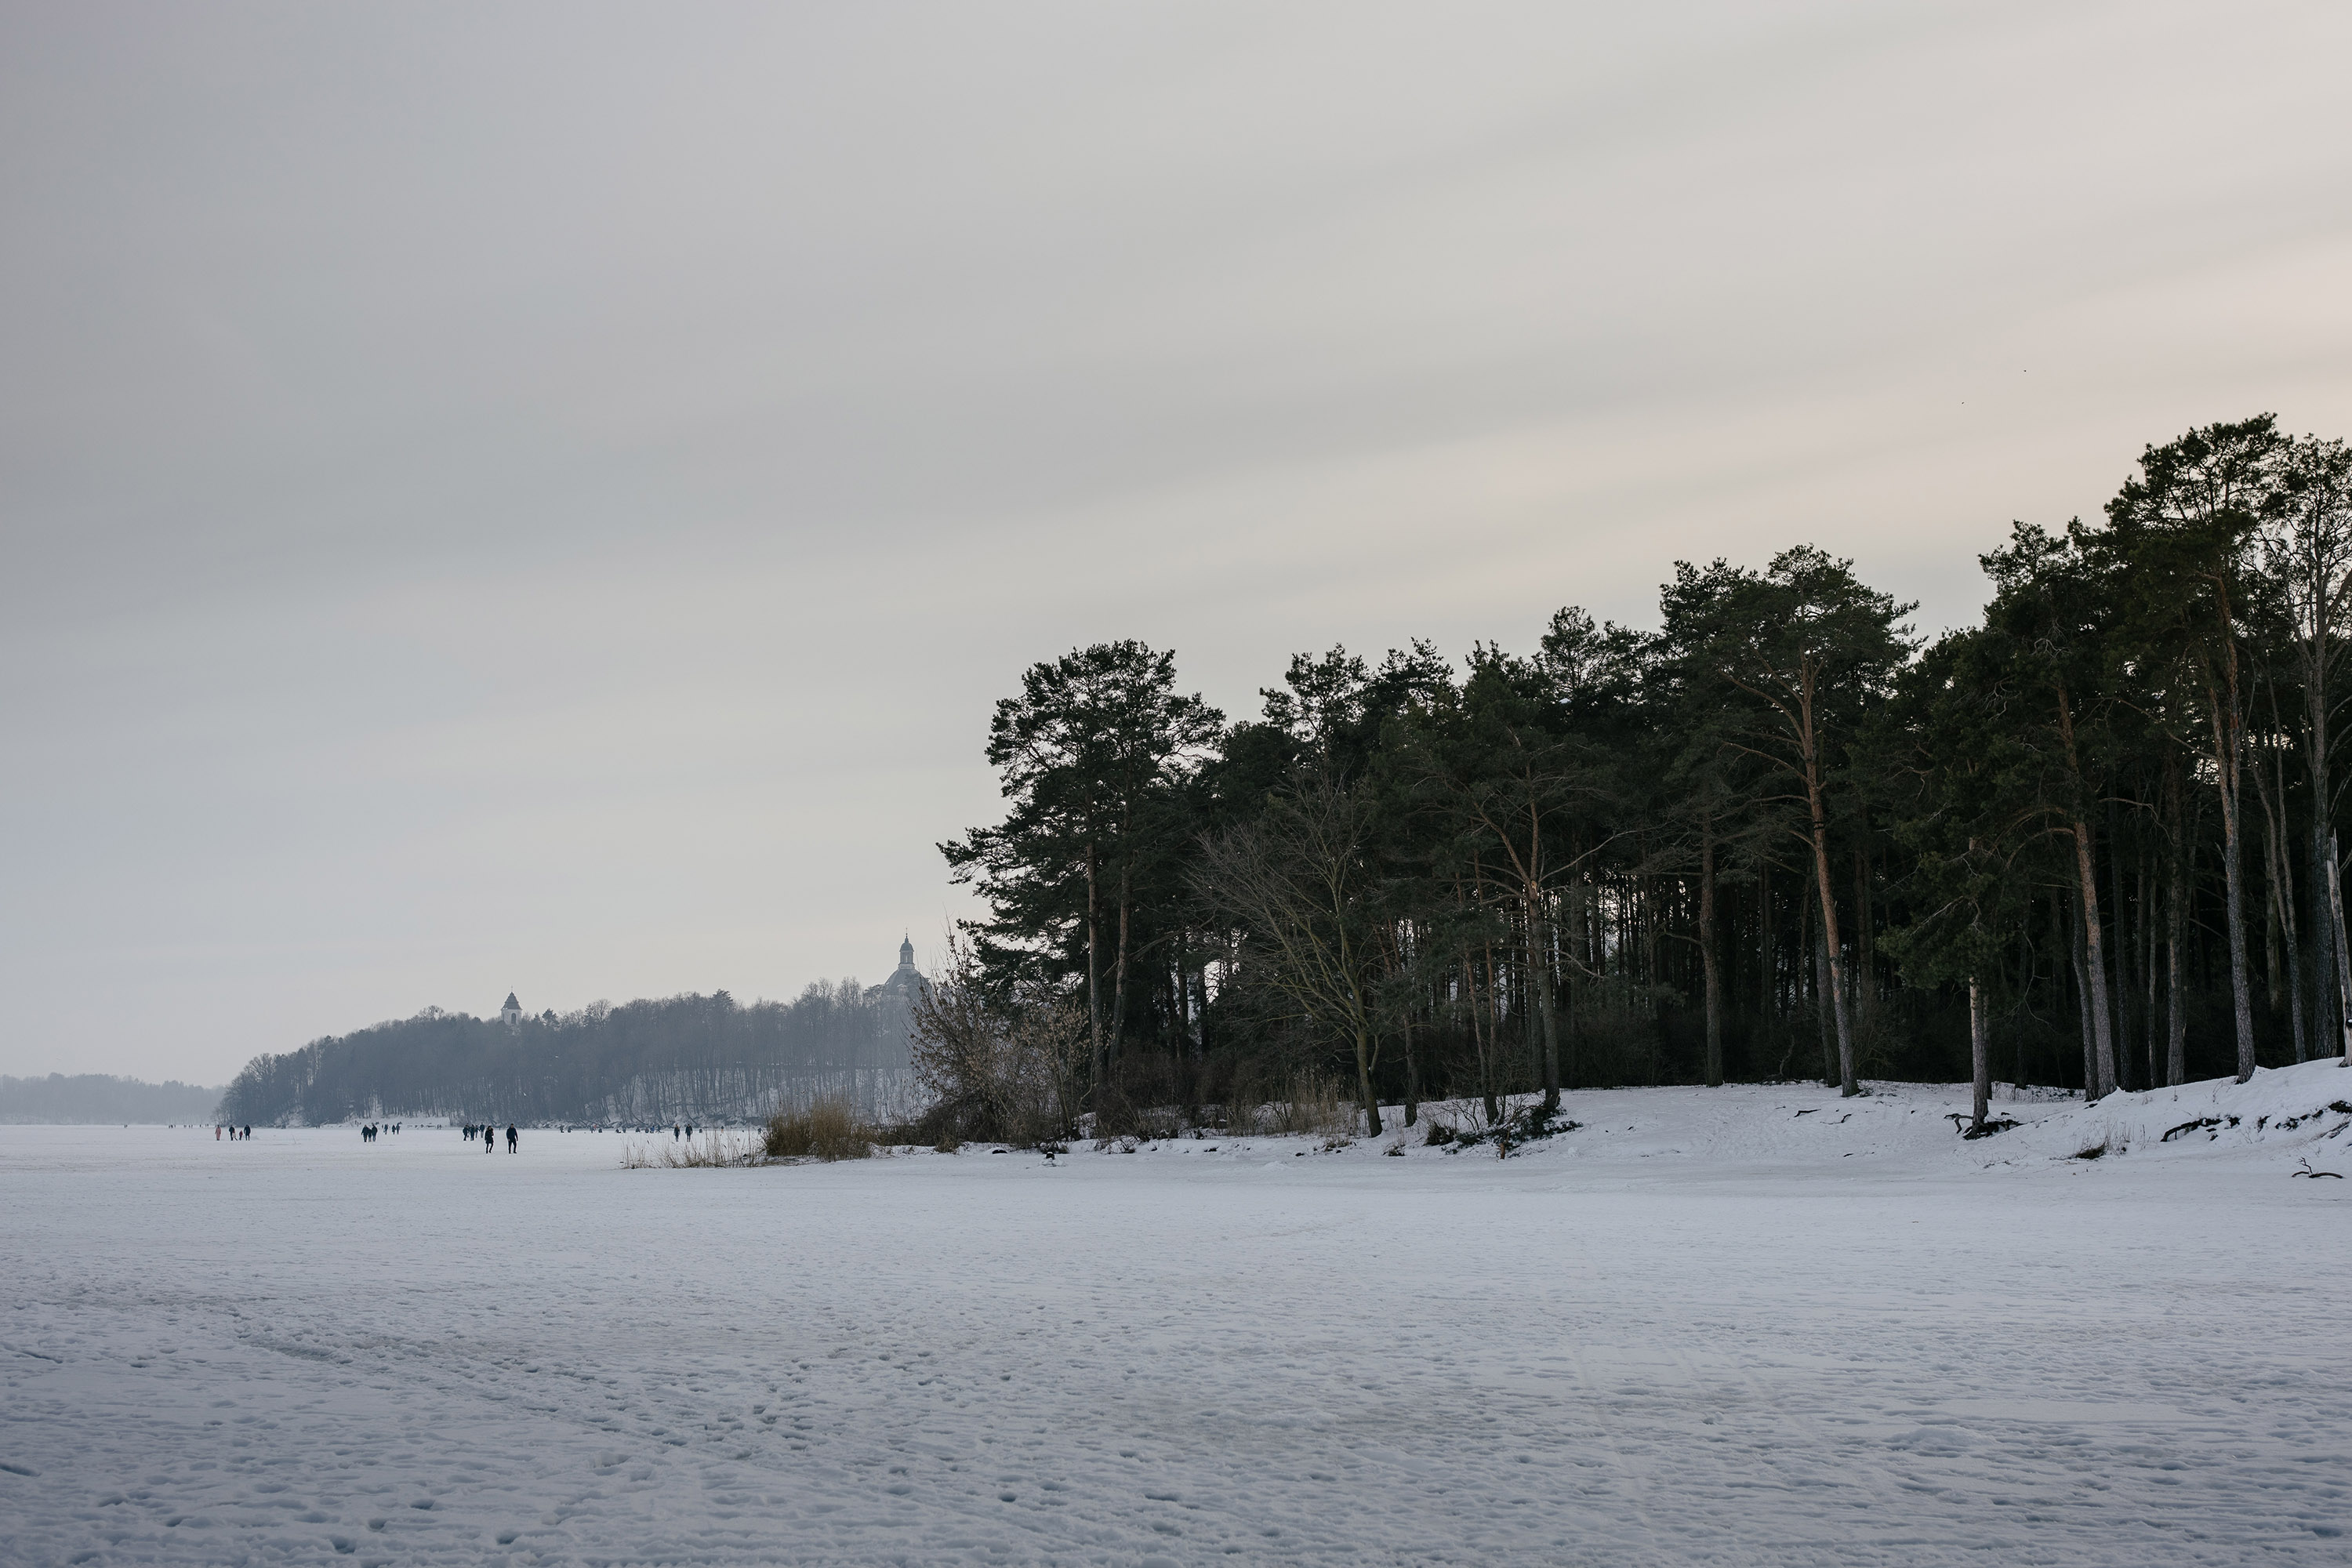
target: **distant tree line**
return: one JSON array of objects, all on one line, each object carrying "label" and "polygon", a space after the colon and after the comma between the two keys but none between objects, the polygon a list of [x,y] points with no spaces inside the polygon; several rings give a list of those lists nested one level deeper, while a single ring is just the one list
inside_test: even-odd
[{"label": "distant tree line", "polygon": [[2351,1032],[2336,742],[2352,598],[2352,458],[2342,442],[2285,436],[2264,416],[2148,447],[2098,522],[2017,526],[1981,563],[1992,593],[1980,621],[1923,645],[1896,601],[1816,547],[1791,547],[1761,565],[1677,563],[1646,632],[1562,608],[1529,651],[1477,644],[1456,664],[1419,640],[1374,662],[1343,649],[1297,657],[1255,718],[1232,723],[1177,685],[1172,654],[1125,640],[1036,665],[995,711],[987,751],[1008,809],[941,849],[987,904],[933,1022],[971,1060],[1020,1036],[1025,1011],[1071,1009],[1079,1045],[1025,1056],[1110,1127],[1151,1107],[1244,1099],[1309,1071],[1336,1077],[1376,1131],[1381,1105],[1465,1096],[1498,1116],[1507,1096],[1595,1086],[1815,1075],[1853,1093],[1865,1076],[1950,1080],[1995,1077],[2100,1094],[2343,1053]]},{"label": "distant tree line", "polygon": [[445,1117],[462,1122],[604,1125],[666,1124],[683,1120],[756,1121],[784,1107],[837,1099],[870,1111],[884,1109],[907,1070],[905,1008],[847,980],[812,984],[794,1001],[740,1005],[725,991],[525,1017],[516,1025],[429,1008],[413,1017],[316,1040],[292,1052],[256,1057],[219,1100],[222,1120],[257,1124],[319,1124],[383,1116]]},{"label": "distant tree line", "polygon": [[44,1077],[0,1077],[0,1123],[34,1124],[152,1123],[209,1123],[223,1090],[169,1079],[160,1084],[103,1074],[54,1075]]}]

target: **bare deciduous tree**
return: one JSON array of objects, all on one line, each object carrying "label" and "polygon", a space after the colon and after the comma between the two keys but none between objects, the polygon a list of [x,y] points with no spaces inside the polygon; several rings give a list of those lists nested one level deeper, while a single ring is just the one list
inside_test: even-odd
[{"label": "bare deciduous tree", "polygon": [[948,966],[912,1008],[912,1064],[919,1085],[933,1100],[925,1118],[947,1139],[990,1138],[1027,1145],[1067,1135],[1078,1100],[1082,1065],[1087,1060],[1092,1036],[1087,1012],[1074,998],[1037,986],[1000,996],[990,992],[972,946],[950,934]]},{"label": "bare deciduous tree", "polygon": [[1357,1095],[1370,1136],[1382,1131],[1372,1079],[1381,1046],[1380,984],[1386,967],[1376,879],[1368,857],[1373,836],[1372,806],[1367,794],[1320,770],[1304,773],[1255,820],[1205,841],[1194,879],[1199,892],[1244,929],[1244,963],[1255,965],[1267,990],[1283,997],[1302,1019],[1349,1044],[1355,1061]]}]

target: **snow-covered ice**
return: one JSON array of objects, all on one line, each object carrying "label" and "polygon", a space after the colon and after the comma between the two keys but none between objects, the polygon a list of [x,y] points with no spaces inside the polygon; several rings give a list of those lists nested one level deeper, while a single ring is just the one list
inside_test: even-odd
[{"label": "snow-covered ice", "polygon": [[2350,1560],[2352,1183],[2289,1173],[2352,1167],[2352,1075],[2328,1063],[2099,1104],[2002,1100],[2026,1127],[1964,1142],[1946,1120],[1966,1090],[1886,1086],[1854,1102],[1807,1085],[1574,1094],[1580,1130],[1503,1161],[1384,1137],[1329,1153],[1306,1140],[1190,1140],[1059,1159],[982,1151],[753,1170],[622,1170],[620,1136],[530,1131],[514,1157],[420,1126],[368,1145],[351,1129],[268,1131],[229,1144],[205,1130],[0,1128],[0,1558],[11,1563],[2339,1563]]}]

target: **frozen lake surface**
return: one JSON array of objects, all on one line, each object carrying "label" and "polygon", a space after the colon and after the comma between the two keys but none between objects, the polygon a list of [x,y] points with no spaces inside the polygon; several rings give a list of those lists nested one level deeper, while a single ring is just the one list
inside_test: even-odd
[{"label": "frozen lake surface", "polygon": [[[204,1130],[0,1128],[0,1558],[11,1563],[2341,1563],[2352,1559],[2352,1181],[2292,1178],[2298,1167],[2352,1169],[2351,1073],[2318,1065],[2099,1105],[2005,1104],[2032,1125],[1968,1143],[1942,1119],[1965,1091],[1897,1088],[1856,1102],[1809,1086],[1576,1094],[1569,1111],[1589,1126],[1508,1161],[1376,1140],[1328,1154],[1299,1140],[1196,1141],[1066,1158],[968,1152],[756,1170],[622,1170],[619,1136],[529,1132],[514,1157],[417,1125],[370,1146],[353,1130],[264,1131],[239,1145]],[[2107,1158],[2063,1157],[2105,1138]]]}]

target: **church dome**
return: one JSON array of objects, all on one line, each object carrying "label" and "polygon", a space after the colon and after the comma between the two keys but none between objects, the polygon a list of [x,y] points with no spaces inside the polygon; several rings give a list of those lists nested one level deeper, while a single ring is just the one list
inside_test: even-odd
[{"label": "church dome", "polygon": [[872,994],[900,996],[909,999],[928,990],[928,982],[915,964],[911,939],[902,939],[897,968],[878,985],[873,988]]}]

